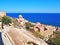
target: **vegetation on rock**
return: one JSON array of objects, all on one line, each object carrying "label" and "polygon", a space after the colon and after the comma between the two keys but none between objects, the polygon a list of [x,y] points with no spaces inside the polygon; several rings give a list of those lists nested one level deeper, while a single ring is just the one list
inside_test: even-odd
[{"label": "vegetation on rock", "polygon": [[35,31],[37,32],[35,32],[34,30],[33,35],[34,35],[39,38],[44,39],[44,36],[41,35],[40,32]]},{"label": "vegetation on rock", "polygon": [[34,25],[28,22],[26,23],[25,23],[27,31],[28,29],[29,31],[30,27],[33,27]]},{"label": "vegetation on rock", "polygon": [[54,45],[60,45],[60,32],[56,31],[55,31],[53,35],[53,39],[51,36],[50,39],[48,41],[49,44]]}]

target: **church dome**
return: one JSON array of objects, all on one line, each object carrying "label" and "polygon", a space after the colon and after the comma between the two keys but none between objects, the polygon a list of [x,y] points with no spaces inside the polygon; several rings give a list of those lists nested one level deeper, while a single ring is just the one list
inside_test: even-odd
[{"label": "church dome", "polygon": [[18,16],[22,18],[22,15],[20,15]]}]

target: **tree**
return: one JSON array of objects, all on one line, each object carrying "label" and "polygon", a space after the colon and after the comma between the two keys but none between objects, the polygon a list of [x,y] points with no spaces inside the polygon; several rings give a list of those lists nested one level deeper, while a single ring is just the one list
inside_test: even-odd
[{"label": "tree", "polygon": [[7,25],[12,22],[11,18],[7,16],[3,16],[2,19],[2,30],[3,28],[3,24]]}]

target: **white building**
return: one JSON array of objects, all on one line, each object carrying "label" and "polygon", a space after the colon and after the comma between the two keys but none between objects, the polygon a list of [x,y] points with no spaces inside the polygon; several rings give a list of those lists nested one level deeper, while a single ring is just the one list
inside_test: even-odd
[{"label": "white building", "polygon": [[22,15],[18,15],[20,16],[17,18],[18,25],[21,27],[25,27],[25,23],[28,22],[28,21],[23,18]]}]

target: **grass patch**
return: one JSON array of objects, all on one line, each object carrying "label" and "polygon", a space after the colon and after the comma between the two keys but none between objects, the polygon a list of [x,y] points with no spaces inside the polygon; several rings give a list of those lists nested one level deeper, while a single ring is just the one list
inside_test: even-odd
[{"label": "grass patch", "polygon": [[37,32],[34,31],[33,35],[42,39],[44,39],[44,36],[41,35],[40,32],[35,31]]}]

